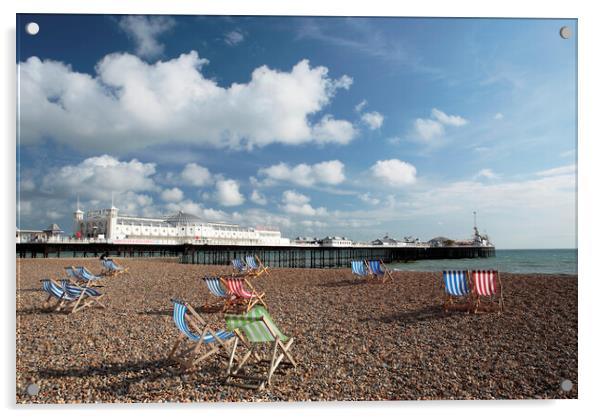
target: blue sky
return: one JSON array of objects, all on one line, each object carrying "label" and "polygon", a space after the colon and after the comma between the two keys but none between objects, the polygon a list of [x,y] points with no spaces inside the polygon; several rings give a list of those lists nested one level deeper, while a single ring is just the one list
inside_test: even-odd
[{"label": "blue sky", "polygon": [[[565,248],[576,247],[576,20],[379,18],[136,16],[75,15],[18,15],[19,121],[18,227],[39,229],[55,221],[69,233],[77,193],[85,210],[110,206],[112,192],[118,209],[127,213],[152,216],[183,210],[210,220],[276,226],[287,236],[343,235],[366,241],[387,234],[396,237],[415,236],[425,240],[441,235],[462,239],[471,235],[472,211],[477,210],[480,230],[486,230],[499,248]],[[40,24],[40,34],[30,37],[22,29],[29,20]],[[558,35],[560,26],[570,27],[574,36],[565,40]]]}]

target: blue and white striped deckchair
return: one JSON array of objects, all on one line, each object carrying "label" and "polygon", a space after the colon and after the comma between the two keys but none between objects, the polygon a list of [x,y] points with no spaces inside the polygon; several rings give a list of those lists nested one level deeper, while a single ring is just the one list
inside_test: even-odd
[{"label": "blue and white striped deckchair", "polygon": [[363,260],[353,260],[352,259],[351,264],[352,273],[356,275],[364,277],[368,275],[369,275],[369,271],[367,267],[366,262]]},{"label": "blue and white striped deckchair", "polygon": [[[172,303],[174,304],[173,319],[180,333],[176,342],[169,355],[170,359],[175,358],[186,369],[195,365],[199,362],[223,349],[225,354],[227,354],[229,345],[232,341],[228,341],[235,335],[233,332],[222,330],[215,332],[211,329],[207,323],[190,305],[183,301],[172,299]],[[188,338],[193,344],[191,347],[185,348],[176,354],[177,347]],[[203,345],[212,345],[212,348],[201,354],[200,352]],[[193,330],[190,330],[189,323]]]},{"label": "blue and white striped deckchair", "polygon": [[470,280],[468,271],[449,270],[443,271],[443,275],[446,297],[444,303],[445,310],[451,309],[470,310],[472,306]]},{"label": "blue and white striped deckchair", "polygon": [[64,268],[67,274],[67,276],[75,280],[79,280],[79,276],[76,272],[77,267],[69,266]]},{"label": "blue and white striped deckchair", "polygon": [[[266,383],[270,386],[272,375],[285,357],[288,363],[296,368],[296,363],[289,351],[295,338],[284,335],[277,326],[264,306],[257,305],[244,315],[224,315],[228,330],[234,331],[236,335],[231,353],[227,371],[226,383],[252,389],[263,389]],[[242,374],[238,373],[250,358],[251,354],[255,354],[254,358],[260,362],[265,359],[270,365],[265,376]],[[239,341],[245,343],[247,350],[237,367],[233,371],[233,363]],[[267,352],[271,354],[271,358],[262,359],[255,350],[261,343],[267,343],[272,346]],[[235,378],[254,381],[256,384],[242,384],[228,381]],[[277,354],[280,349],[281,353]]]},{"label": "blue and white striped deckchair", "polygon": [[233,259],[231,262],[235,270],[239,273],[246,273],[248,270],[248,268],[244,262],[240,259]]},{"label": "blue and white striped deckchair", "polygon": [[75,312],[92,305],[97,304],[104,308],[106,307],[100,300],[105,296],[96,289],[89,287],[81,287],[72,283],[65,279],[61,280],[61,289],[74,300],[74,305],[71,312]]},{"label": "blue and white striped deckchair", "polygon": [[268,269],[267,268],[256,255],[249,255],[245,257],[245,262],[249,271],[251,275],[259,276],[265,272],[269,275]]},{"label": "blue and white striped deckchair", "polygon": [[[223,304],[223,310],[226,310],[231,304],[231,296],[228,292],[220,277],[203,277],[203,280],[211,294],[221,299],[224,299]],[[203,308],[213,308],[220,305],[221,301],[216,302],[218,303],[209,303],[204,305]]]},{"label": "blue and white striped deckchair", "polygon": [[43,290],[48,293],[48,297],[44,304],[44,308],[51,308],[49,303],[52,298],[57,300],[56,304],[52,309],[56,311],[60,311],[65,305],[69,305],[73,304],[76,298],[68,293],[64,288],[52,280],[48,278],[41,280]]},{"label": "blue and white striped deckchair", "polygon": [[116,264],[113,259],[104,258],[106,259],[101,260],[104,269],[103,274],[111,276],[116,275],[127,272],[128,268],[125,268]]},{"label": "blue and white striped deckchair", "polygon": [[75,266],[64,267],[68,276],[72,278],[76,281],[82,282],[88,285],[92,285],[98,282],[103,276],[97,276],[93,274],[83,266],[73,267]]},{"label": "blue and white striped deckchair", "polygon": [[380,277],[384,283],[387,279],[392,280],[392,276],[389,270],[384,265],[381,260],[370,260],[368,263],[370,271],[376,277]]}]

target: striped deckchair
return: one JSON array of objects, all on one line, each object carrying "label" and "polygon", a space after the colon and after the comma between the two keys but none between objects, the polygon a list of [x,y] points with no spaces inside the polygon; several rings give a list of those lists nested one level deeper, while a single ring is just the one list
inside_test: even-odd
[{"label": "striped deckchair", "polygon": [[76,312],[89,306],[96,304],[100,305],[103,309],[107,307],[100,301],[104,296],[97,289],[89,287],[81,287],[72,283],[64,279],[61,282],[61,287],[68,295],[74,299],[74,302],[72,312]]},{"label": "striped deckchair", "polygon": [[231,261],[232,265],[237,273],[247,273],[249,270],[245,263],[240,259],[232,259]]},{"label": "striped deckchair", "polygon": [[391,273],[386,267],[382,261],[383,260],[368,260],[368,266],[371,273],[376,277],[378,277],[384,282],[387,280],[393,280]]},{"label": "striped deckchair", "polygon": [[265,273],[269,275],[268,269],[256,255],[249,255],[245,257],[245,262],[249,271],[251,275],[259,276],[265,272]]},{"label": "striped deckchair", "polygon": [[498,271],[492,270],[478,270],[471,273],[473,284],[473,292],[476,296],[476,302],[474,307],[474,311],[476,314],[479,308],[484,308],[480,305],[484,299],[489,304],[491,308],[498,310],[499,312],[503,312],[503,295],[501,279]]},{"label": "striped deckchair", "polygon": [[74,267],[70,266],[64,268],[68,276],[72,277],[76,282],[85,283],[87,286],[94,285],[103,277],[101,276],[97,276],[93,274],[83,266]]},{"label": "striped deckchair", "polygon": [[[229,347],[232,342],[231,338],[235,335],[233,332],[222,330],[214,332],[203,318],[187,303],[181,300],[171,299],[172,303],[174,304],[173,319],[180,333],[168,357],[179,362],[183,369],[187,369],[193,367],[201,361],[223,350],[223,355],[228,356]],[[193,343],[181,349],[179,353],[176,352],[179,346],[187,340]],[[201,351],[202,346],[205,346],[207,350]]]},{"label": "striped deckchair", "polygon": [[126,268],[122,266],[118,265],[111,259],[106,258],[101,260],[102,266],[103,266],[103,270],[102,275],[111,276],[115,276],[122,273],[126,273],[127,272],[129,268]]},{"label": "striped deckchair", "polygon": [[67,276],[75,281],[79,281],[80,280],[78,275],[76,271],[79,267],[78,267],[69,266],[64,268],[67,275]]},{"label": "striped deckchair", "polygon": [[[58,284],[54,281],[46,278],[41,280],[43,290],[48,293],[48,297],[44,303],[42,308],[57,311],[61,311],[65,307],[72,306],[74,303],[76,298],[67,292],[62,286]],[[53,306],[51,306],[50,302],[52,298],[56,299],[56,304]]]},{"label": "striped deckchair", "polygon": [[220,277],[203,277],[203,280],[207,286],[207,288],[212,295],[220,299],[218,302],[210,303],[206,303],[202,308],[212,308],[220,305],[223,298],[223,309],[226,310],[230,306],[231,302],[231,296],[228,291]]},{"label": "striped deckchair", "polygon": [[[222,278],[229,292],[236,297],[235,302],[240,303],[242,302],[245,306],[246,313],[258,303],[260,303],[267,307],[267,305],[263,299],[266,294],[257,292],[250,282],[244,278],[236,277],[229,277],[225,278]],[[251,290],[250,292],[245,288],[245,283]]]},{"label": "striped deckchair", "polygon": [[357,276],[365,277],[369,275],[369,269],[365,261],[366,260],[353,260],[351,261],[351,265],[352,273],[355,275],[359,275]]},{"label": "striped deckchair", "polygon": [[100,300],[102,296],[96,289],[90,288],[82,288],[69,282],[68,280],[64,279],[59,284],[50,279],[42,279],[42,288],[50,295],[44,304],[44,308],[48,308],[52,307],[49,303],[52,298],[56,299],[57,303],[50,309],[58,312],[65,308],[70,308],[72,313],[80,310],[95,303],[97,303],[104,307]]},{"label": "striped deckchair", "polygon": [[[236,335],[230,356],[227,370],[226,383],[251,389],[262,389],[270,385],[272,376],[282,361],[296,367],[297,363],[289,352],[294,339],[283,334],[276,325],[265,307],[257,304],[252,310],[242,315],[224,315],[228,330],[233,331]],[[266,374],[256,375],[242,374],[238,373],[247,363],[253,353],[258,364],[265,360],[270,364]],[[233,364],[239,341],[247,344],[247,350],[235,369]],[[257,350],[261,344],[271,344],[271,350],[266,351],[272,355],[270,359],[262,359]],[[253,382],[255,384],[237,383],[236,379]]]},{"label": "striped deckchair", "polygon": [[446,312],[449,310],[466,310],[468,313],[472,307],[472,300],[470,282],[470,277],[468,271],[447,270],[449,271],[443,271],[443,276],[445,291],[444,308]]}]

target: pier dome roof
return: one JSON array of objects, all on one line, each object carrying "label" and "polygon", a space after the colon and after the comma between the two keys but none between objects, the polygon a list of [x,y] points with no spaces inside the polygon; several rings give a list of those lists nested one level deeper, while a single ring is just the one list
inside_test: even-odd
[{"label": "pier dome roof", "polygon": [[195,215],[179,211],[175,214],[167,217],[165,220],[167,222],[174,225],[187,224],[197,224],[202,223],[202,219]]}]

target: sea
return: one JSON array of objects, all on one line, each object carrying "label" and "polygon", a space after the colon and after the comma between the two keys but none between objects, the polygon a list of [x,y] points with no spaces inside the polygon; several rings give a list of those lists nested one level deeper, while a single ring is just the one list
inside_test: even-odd
[{"label": "sea", "polygon": [[493,269],[501,272],[516,273],[568,274],[577,275],[577,269],[578,249],[530,249],[526,250],[496,249],[496,257],[485,258],[463,259],[421,260],[404,263],[394,263],[388,264],[389,269],[400,271],[435,271],[463,269],[471,270],[486,269]]}]

